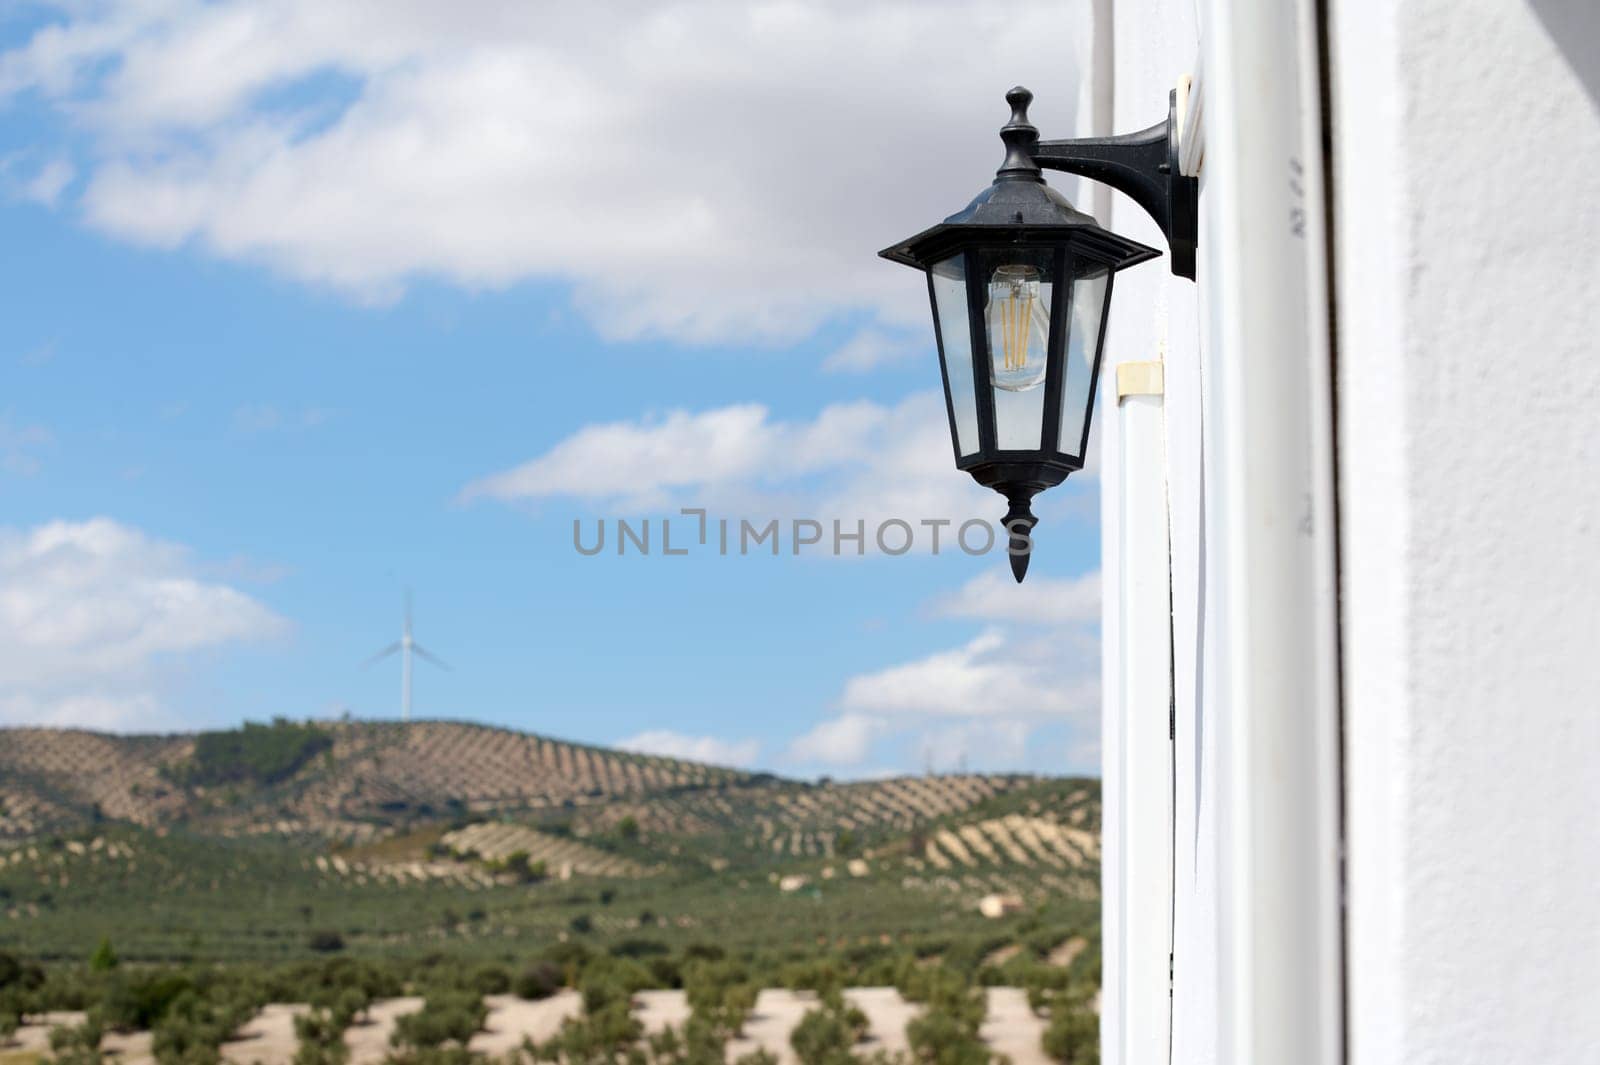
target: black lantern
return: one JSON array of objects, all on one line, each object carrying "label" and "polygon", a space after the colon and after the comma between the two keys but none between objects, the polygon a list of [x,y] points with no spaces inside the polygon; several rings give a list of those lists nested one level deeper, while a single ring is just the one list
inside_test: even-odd
[{"label": "black lantern", "polygon": [[[993,182],[962,211],[879,254],[927,272],[956,465],[1007,498],[1012,572],[1020,582],[1026,571],[1035,519],[1030,504],[1034,495],[1083,468],[1114,272],[1159,255],[1159,251],[1108,231],[1043,182],[1041,165],[1087,174],[1161,205],[1170,239],[1174,183],[1187,184],[1189,223],[1193,220],[1193,180],[1176,177],[1176,152],[1168,123],[1128,137],[1042,144],[1026,114],[1033,95],[1019,86],[1006,94],[1013,115],[1000,134],[1008,152]],[[1160,148],[1161,161],[1146,175],[1142,163]],[[1192,276],[1193,233],[1187,242],[1187,276]],[[1175,240],[1174,272],[1181,272]]]}]

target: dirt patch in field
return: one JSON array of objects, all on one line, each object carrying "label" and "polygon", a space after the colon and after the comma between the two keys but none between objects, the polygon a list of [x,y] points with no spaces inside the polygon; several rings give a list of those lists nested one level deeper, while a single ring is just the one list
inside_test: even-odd
[{"label": "dirt patch in field", "polygon": [[23,1050],[11,1045],[0,1046],[0,1065],[37,1065],[46,1060],[43,1054],[36,1050]]},{"label": "dirt patch in field", "polygon": [[52,1029],[59,1026],[74,1027],[83,1024],[86,1015],[81,1011],[52,1011],[44,1013],[30,1014],[24,1018],[25,1023],[19,1025],[9,1043],[0,1047],[0,1053],[11,1055],[49,1055],[49,1034]]},{"label": "dirt patch in field", "polygon": [[154,1060],[152,1045],[152,1033],[145,1031],[137,1032],[112,1032],[105,1035],[102,1041],[100,1050],[120,1065],[151,1065]]},{"label": "dirt patch in field", "polygon": [[681,1027],[689,1019],[691,1012],[687,1002],[686,993],[682,990],[650,990],[636,993],[633,997],[634,1012],[647,1034],[655,1034],[669,1027]]},{"label": "dirt patch in field", "polygon": [[397,1018],[420,1010],[424,1000],[418,995],[375,1001],[367,1012],[365,1021],[354,1024],[346,1031],[344,1041],[350,1052],[351,1065],[375,1065],[385,1059],[390,1051],[390,1039],[395,1029]]},{"label": "dirt patch in field", "polygon": [[469,1045],[470,1050],[498,1058],[521,1046],[525,1038],[537,1043],[550,1039],[559,1032],[563,1020],[581,1015],[582,999],[579,992],[564,990],[546,999],[530,1001],[511,995],[489,995],[484,1000],[489,1010],[484,1030],[473,1037]]},{"label": "dirt patch in field", "polygon": [[994,1053],[1007,1057],[1015,1065],[1043,1065],[1048,1060],[1040,1043],[1046,1023],[1034,1013],[1023,990],[1016,988],[987,988],[987,1014],[978,1034]]},{"label": "dirt patch in field", "polygon": [[846,998],[866,1014],[869,1024],[867,1038],[855,1049],[867,1055],[880,1050],[890,1053],[909,1053],[909,1044],[906,1037],[906,1024],[921,1013],[922,1007],[905,1001],[896,988],[892,987],[850,988],[844,992]]},{"label": "dirt patch in field", "polygon": [[783,989],[766,989],[759,992],[754,1009],[744,1025],[742,1036],[729,1041],[725,1056],[730,1062],[761,1048],[776,1056],[781,1065],[797,1065],[798,1059],[790,1044],[790,1034],[808,1010],[816,1005],[817,1000],[814,992]]},{"label": "dirt patch in field", "polygon": [[254,1018],[240,1029],[235,1039],[223,1044],[220,1051],[224,1061],[240,1065],[289,1065],[295,1054],[298,1044],[294,1021],[297,1015],[307,1012],[308,1006],[301,1004],[275,1004],[267,1004]]},{"label": "dirt patch in field", "polygon": [[1001,966],[1019,954],[1023,948],[1021,944],[1011,944],[999,948],[993,951],[983,959],[983,965]]},{"label": "dirt patch in field", "polygon": [[1073,936],[1053,948],[1047,957],[1048,963],[1055,966],[1068,967],[1087,946],[1087,942],[1083,937]]}]

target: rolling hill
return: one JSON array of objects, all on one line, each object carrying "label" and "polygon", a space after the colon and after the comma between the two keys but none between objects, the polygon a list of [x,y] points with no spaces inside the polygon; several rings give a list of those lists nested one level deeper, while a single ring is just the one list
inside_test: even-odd
[{"label": "rolling hill", "polygon": [[122,736],[75,730],[20,728],[0,730],[0,836],[24,836],[105,818],[149,826],[180,821],[224,834],[264,831],[370,835],[373,828],[407,816],[580,805],[751,782],[752,775],[683,761],[579,745],[500,728],[441,721],[410,723],[335,721],[306,726],[279,725],[279,729],[306,729],[316,736],[315,750],[289,773],[251,772],[251,766],[205,766],[206,738],[240,733]]},{"label": "rolling hill", "polygon": [[81,958],[104,936],[128,956],[150,960],[294,958],[314,951],[312,932],[357,953],[406,955],[445,947],[480,955],[574,936],[622,944],[642,936],[682,949],[703,940],[764,951],[776,926],[795,944],[879,944],[891,932],[906,944],[936,933],[993,950],[977,902],[988,894],[1012,897],[1039,921],[1050,914],[1086,928],[1098,893],[1099,782],[1012,774],[963,774],[815,783],[600,748],[469,723],[278,722],[222,732],[124,737],[76,730],[6,729],[0,735],[0,946],[48,958]]}]

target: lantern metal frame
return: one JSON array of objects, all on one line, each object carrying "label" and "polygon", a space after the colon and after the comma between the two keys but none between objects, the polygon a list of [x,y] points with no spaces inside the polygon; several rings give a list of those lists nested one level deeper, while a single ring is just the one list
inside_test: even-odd
[{"label": "lantern metal frame", "polygon": [[[879,253],[883,258],[925,271],[934,320],[947,413],[957,468],[1008,498],[1009,508],[1003,522],[1008,532],[1012,571],[1022,581],[1031,552],[1032,498],[1082,468],[1089,440],[1115,272],[1160,255],[1157,250],[1107,230],[1045,183],[1042,168],[1088,176],[1125,192],[1151,214],[1166,236],[1175,275],[1194,277],[1198,183],[1178,172],[1176,98],[1171,96],[1167,120],[1138,133],[1119,137],[1041,142],[1026,113],[1033,94],[1019,86],[1005,95],[1013,114],[999,134],[1008,152],[992,183],[961,212]],[[1033,449],[999,448],[990,340],[984,301],[983,255],[1049,252],[1053,271],[1039,440]],[[963,455],[951,374],[953,368],[935,285],[935,270],[960,255],[978,439],[976,451]],[[1083,284],[1104,272],[1080,439],[1071,453],[1059,446],[1074,306],[1085,290]]]}]

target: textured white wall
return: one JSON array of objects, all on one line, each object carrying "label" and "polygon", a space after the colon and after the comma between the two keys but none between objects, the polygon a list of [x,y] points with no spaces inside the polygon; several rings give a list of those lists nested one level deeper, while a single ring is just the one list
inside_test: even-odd
[{"label": "textured white wall", "polygon": [[1600,487],[1600,6],[1592,0],[1416,0],[1406,4],[1336,0],[1331,3],[1341,531],[1348,858],[1349,1049],[1353,1065],[1435,1062],[1558,1065],[1600,1062]]},{"label": "textured white wall", "polygon": [[[1104,592],[1103,759],[1107,775],[1104,792],[1113,803],[1115,765],[1122,752],[1119,676],[1125,665],[1120,641],[1118,576],[1121,509],[1114,495],[1120,482],[1122,457],[1116,432],[1115,363],[1164,358],[1166,390],[1164,405],[1174,624],[1172,658],[1177,728],[1173,933],[1176,946],[1172,1042],[1175,1062],[1203,1063],[1215,1061],[1216,932],[1213,857],[1215,832],[1210,805],[1214,740],[1201,723],[1203,572],[1201,360],[1197,285],[1171,275],[1166,257],[1117,275],[1109,323],[1099,415],[1102,473],[1102,576]],[[1182,75],[1192,73],[1197,52],[1195,7],[1186,0],[1117,0],[1103,9],[1113,17],[1113,32],[1096,38],[1112,45],[1114,78],[1110,127],[1097,134],[1140,130],[1165,117],[1167,95]],[[1108,192],[1100,197],[1110,210],[1096,209],[1102,222],[1121,233],[1164,250],[1166,241],[1144,210],[1121,195]],[[1168,913],[1122,915],[1114,909],[1115,887],[1107,883],[1103,1017],[1115,1016],[1119,1008],[1116,957],[1111,945],[1122,920],[1166,924]],[[1113,1022],[1106,1022],[1102,1043],[1106,1065],[1122,1065]],[[1106,854],[1116,847],[1117,811],[1107,809]],[[1142,660],[1152,670],[1166,667],[1152,655]],[[1084,195],[1079,206],[1099,202]]]}]

